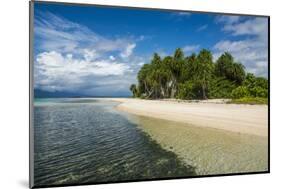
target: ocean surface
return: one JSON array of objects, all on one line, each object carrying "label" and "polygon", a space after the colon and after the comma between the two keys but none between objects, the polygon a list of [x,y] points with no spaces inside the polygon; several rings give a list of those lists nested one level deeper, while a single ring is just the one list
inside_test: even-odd
[{"label": "ocean surface", "polygon": [[36,99],[34,103],[34,180],[35,186],[93,183],[164,178],[191,176],[195,175],[195,168],[185,163],[174,153],[163,148],[139,127],[138,123],[133,121],[129,114],[118,112],[115,108],[118,103],[109,101],[89,99],[66,99],[59,98],[57,99]]}]

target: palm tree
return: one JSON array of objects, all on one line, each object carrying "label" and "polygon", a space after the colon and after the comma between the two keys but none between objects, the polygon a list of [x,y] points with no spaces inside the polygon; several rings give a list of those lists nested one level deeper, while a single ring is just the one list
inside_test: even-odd
[{"label": "palm tree", "polygon": [[207,99],[207,96],[206,91],[208,87],[208,81],[211,77],[211,76],[213,69],[212,56],[211,52],[205,49],[201,50],[197,57],[195,66],[195,70],[196,74],[195,76],[201,86],[202,92],[202,97],[203,99]]},{"label": "palm tree", "polygon": [[178,83],[181,77],[181,71],[185,60],[184,59],[184,54],[181,48],[177,48],[175,51],[174,55],[172,59],[172,61],[170,65],[170,69],[172,74],[171,89],[171,98],[174,98],[177,91]]},{"label": "palm tree", "polygon": [[237,84],[242,84],[242,83],[245,78],[245,74],[244,67],[245,69],[244,65],[243,65],[240,63],[234,63],[232,69],[233,78]]},{"label": "palm tree", "polygon": [[135,84],[133,84],[130,86],[130,90],[133,94],[133,97],[137,97],[137,88]]},{"label": "palm tree", "polygon": [[234,60],[231,54],[227,52],[226,52],[220,56],[217,61],[215,67],[215,74],[220,77],[229,77],[231,76],[232,66]]}]

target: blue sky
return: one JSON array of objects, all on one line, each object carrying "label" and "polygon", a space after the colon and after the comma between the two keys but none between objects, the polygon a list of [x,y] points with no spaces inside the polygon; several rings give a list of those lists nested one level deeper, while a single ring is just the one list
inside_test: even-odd
[{"label": "blue sky", "polygon": [[268,61],[268,47],[267,18],[244,16],[231,16],[214,14],[152,10],[148,10],[86,6],[63,5],[55,4],[35,3],[34,32],[35,36],[34,49],[34,74],[35,88],[51,92],[56,91],[69,92],[95,96],[125,96],[130,95],[129,88],[130,84],[135,83],[137,72],[144,63],[148,63],[153,53],[157,52],[162,56],[171,55],[176,48],[181,47],[187,56],[194,52],[199,52],[203,47],[212,51],[214,61],[225,51],[232,53],[235,59],[245,65],[247,71],[267,78]]}]

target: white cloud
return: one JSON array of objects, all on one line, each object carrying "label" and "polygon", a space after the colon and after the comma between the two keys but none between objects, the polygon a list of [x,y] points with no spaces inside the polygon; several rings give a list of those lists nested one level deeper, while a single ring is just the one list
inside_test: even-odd
[{"label": "white cloud", "polygon": [[268,27],[266,18],[253,18],[243,19],[237,16],[225,16],[220,18],[220,22],[224,24],[223,25],[222,30],[229,33],[230,35],[235,37],[239,36],[241,39],[231,40],[222,40],[218,42],[214,45],[214,58],[216,59],[224,52],[230,52],[234,57],[238,61],[245,65],[247,71],[255,74],[259,76],[267,77],[268,67]]},{"label": "white cloud", "polygon": [[193,53],[199,49],[200,47],[200,45],[189,45],[185,46],[182,48],[185,53]]},{"label": "white cloud", "polygon": [[[54,91],[55,90],[68,90],[75,89],[84,86],[86,82],[88,85],[96,81],[99,77],[110,76],[123,76],[127,72],[131,72],[129,66],[124,63],[118,63],[114,61],[110,60],[100,59],[102,60],[92,60],[85,58],[73,58],[71,54],[64,56],[60,53],[53,51],[49,52],[44,52],[39,54],[36,59],[35,66],[36,73],[35,78],[35,86],[41,86],[42,89]],[[89,76],[94,81],[88,81]]]},{"label": "white cloud", "polygon": [[34,78],[35,76],[35,88],[38,88],[49,91],[78,91],[85,94],[94,95],[111,95],[116,92],[129,94],[129,85],[135,81],[135,70],[138,70],[139,66],[138,64],[143,61],[136,57],[133,52],[136,47],[136,41],[143,40],[144,36],[140,36],[135,39],[131,37],[123,38],[116,38],[110,39],[98,34],[92,30],[85,26],[71,21],[49,12],[38,12],[35,17],[35,49],[36,47]]},{"label": "white cloud", "polygon": [[182,16],[190,16],[192,14],[189,12],[179,12],[174,14],[177,14],[175,15]]},{"label": "white cloud", "polygon": [[83,25],[75,23],[63,18],[49,12],[43,13],[39,12],[37,16],[35,16],[35,36],[37,40],[35,42],[36,47],[41,51],[55,51],[65,53],[69,52],[76,53],[81,53],[81,49],[89,49],[94,50],[98,53],[105,53],[111,51],[119,52],[120,53],[127,52],[128,54],[132,53],[130,48],[135,48],[136,46],[135,42],[138,39],[127,38],[123,38],[109,39],[98,34],[87,27]]},{"label": "white cloud", "polygon": [[231,32],[233,36],[234,35],[238,36],[239,35],[255,35],[260,36],[266,33],[267,33],[267,23],[266,19],[262,18],[253,18],[255,19],[250,19],[243,22],[232,24],[226,24],[223,29],[226,31]]},{"label": "white cloud", "polygon": [[247,39],[249,40],[232,41],[226,40],[218,42],[214,47],[214,48],[220,52],[227,51],[233,54],[234,57],[238,60],[247,65],[256,61],[258,62],[261,60],[266,60],[267,58],[267,50],[264,46],[263,44],[258,41],[253,41],[255,40]]},{"label": "white cloud", "polygon": [[181,21],[185,19],[190,17],[191,15],[192,17],[192,13],[190,12],[172,12],[170,15],[173,20],[177,21]]},{"label": "white cloud", "polygon": [[138,65],[140,66],[142,66],[146,63],[144,62],[139,62]]},{"label": "white cloud", "polygon": [[114,61],[115,59],[115,57],[111,55],[110,54],[109,59]]},{"label": "white cloud", "polygon": [[94,60],[98,58],[99,56],[99,55],[95,49],[90,50],[88,49],[84,49],[84,53],[83,54],[85,59],[88,61]]},{"label": "white cloud", "polygon": [[128,44],[126,48],[125,48],[123,52],[120,53],[120,56],[123,58],[127,58],[132,54],[134,49],[136,46],[136,44],[134,43],[130,44]]},{"label": "white cloud", "polygon": [[208,28],[208,24],[204,24],[206,25],[203,25],[196,29],[198,30],[195,30],[199,32],[204,30]]},{"label": "white cloud", "polygon": [[222,16],[217,16],[216,18],[216,22],[218,23],[222,22],[220,23],[233,24],[234,24],[238,22],[240,20],[240,16],[236,16],[232,15],[234,16],[224,15]]}]

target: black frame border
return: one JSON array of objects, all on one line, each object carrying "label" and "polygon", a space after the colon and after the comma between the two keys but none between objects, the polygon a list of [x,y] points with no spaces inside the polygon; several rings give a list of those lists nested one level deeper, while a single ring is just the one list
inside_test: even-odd
[{"label": "black frame border", "polygon": [[[87,3],[77,3],[63,2],[38,0],[30,0],[29,3],[29,188],[47,188],[60,187],[75,186],[96,185],[100,184],[129,183],[134,182],[153,181],[174,180],[178,179],[201,178],[223,177],[228,176],[250,175],[265,174],[270,174],[270,15],[243,14],[245,13],[227,13],[223,12],[203,11],[187,10],[171,9],[157,8],[139,7],[115,5],[107,5]],[[171,177],[151,179],[145,179],[125,180],[119,181],[97,182],[93,182],[77,184],[69,184],[47,185],[34,185],[34,179],[33,181],[34,171],[33,160],[34,151],[33,126],[33,98],[34,100],[33,91],[33,60],[34,56],[33,51],[33,44],[34,36],[33,32],[34,10],[34,3],[50,4],[72,6],[89,6],[105,8],[120,8],[146,10],[154,10],[172,12],[186,12],[191,13],[212,14],[219,15],[240,16],[244,16],[263,17],[268,19],[268,95],[268,146],[268,170],[264,171],[251,172],[231,173],[222,174],[204,175],[193,176],[179,177]]]}]

